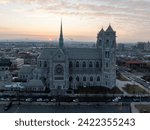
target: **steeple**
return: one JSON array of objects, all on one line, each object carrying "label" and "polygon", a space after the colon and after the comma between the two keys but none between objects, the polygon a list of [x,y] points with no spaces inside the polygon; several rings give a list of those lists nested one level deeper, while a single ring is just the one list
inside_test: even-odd
[{"label": "steeple", "polygon": [[99,36],[105,32],[103,28],[102,28],[98,34]]},{"label": "steeple", "polygon": [[106,31],[107,32],[114,32],[110,24],[109,25],[109,26]]},{"label": "steeple", "polygon": [[59,43],[59,48],[63,48],[64,41],[63,36],[62,21],[61,19],[61,22],[60,32]]}]

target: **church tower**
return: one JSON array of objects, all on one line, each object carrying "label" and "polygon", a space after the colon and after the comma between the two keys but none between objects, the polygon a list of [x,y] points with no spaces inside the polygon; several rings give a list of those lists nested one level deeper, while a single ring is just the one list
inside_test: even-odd
[{"label": "church tower", "polygon": [[63,33],[62,24],[62,20],[61,22],[60,32],[59,43],[59,48],[61,48],[62,49],[64,44]]},{"label": "church tower", "polygon": [[98,34],[97,39],[97,50],[98,48],[101,53],[102,61],[102,86],[108,87],[111,88],[115,86],[116,86],[116,33],[112,28],[110,24],[109,26],[106,30],[105,32],[102,28],[101,30]]}]

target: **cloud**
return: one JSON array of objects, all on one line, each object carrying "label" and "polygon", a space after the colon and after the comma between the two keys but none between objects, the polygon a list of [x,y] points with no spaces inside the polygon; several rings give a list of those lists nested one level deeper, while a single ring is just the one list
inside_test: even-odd
[{"label": "cloud", "polygon": [[[13,0],[14,3],[18,2],[19,3],[29,5],[33,5],[33,7],[34,11],[38,11],[38,10],[53,14],[57,12],[58,13],[62,14],[62,13],[66,12],[66,14],[74,15],[78,14],[78,15],[86,14],[90,13],[91,15],[93,12],[93,15],[103,13],[110,15],[114,15],[115,16],[117,14],[122,15],[126,14],[132,17],[134,16],[137,17],[146,17],[149,15],[150,11],[149,9],[150,5],[150,0],[116,0],[118,1],[114,0]],[[7,3],[11,1],[13,1],[12,0],[0,0],[0,3]]]},{"label": "cloud", "polygon": [[9,0],[0,0],[0,4],[8,4]]},{"label": "cloud", "polygon": [[35,3],[38,5],[35,9],[35,11],[39,11],[38,10],[52,14],[56,14],[55,13],[62,15],[62,14],[67,15],[79,15],[88,17],[93,15],[94,17],[96,16],[98,17],[103,15],[101,14],[105,14],[105,16],[115,16],[113,17],[119,16],[123,17],[127,15],[132,18],[133,17],[137,18],[138,19],[146,19],[150,20],[150,17],[148,17],[150,13],[149,6],[150,8],[150,2],[148,1],[130,0],[119,1],[111,0],[87,0],[87,2],[86,2],[83,0],[79,1],[79,0],[57,0],[44,0],[44,3],[43,0],[23,0],[27,3],[31,3],[31,4]]},{"label": "cloud", "polygon": [[[13,2],[32,6],[32,8],[29,8],[25,10],[23,9],[13,9],[17,12],[21,11],[21,12],[25,11],[29,11],[29,12],[33,11],[33,13],[36,13],[37,11],[37,15],[40,12],[51,14],[64,15],[70,16],[71,15],[80,16],[84,18],[92,18],[92,20],[95,16],[95,19],[102,17],[105,18],[112,17],[117,20],[125,19],[129,18],[131,21],[143,19],[143,21],[148,22],[149,22],[150,18],[149,16],[150,12],[150,8],[149,10],[150,4],[150,0],[116,0],[118,1],[114,0],[14,0]],[[0,3],[7,3],[11,1],[12,3],[12,0],[0,0]],[[130,22],[129,19],[128,22]]]}]

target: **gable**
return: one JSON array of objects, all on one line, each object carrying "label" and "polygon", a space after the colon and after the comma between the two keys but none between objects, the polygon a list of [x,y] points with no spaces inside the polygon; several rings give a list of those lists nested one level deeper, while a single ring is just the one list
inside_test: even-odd
[{"label": "gable", "polygon": [[54,62],[55,61],[65,61],[66,57],[62,49],[58,49],[55,54],[54,54],[52,58]]}]

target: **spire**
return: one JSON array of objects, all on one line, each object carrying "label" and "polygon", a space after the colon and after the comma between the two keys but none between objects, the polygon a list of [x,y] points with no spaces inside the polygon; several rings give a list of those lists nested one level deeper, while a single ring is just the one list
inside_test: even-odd
[{"label": "spire", "polygon": [[105,32],[103,28],[102,28],[98,34],[97,37],[101,37],[99,36],[103,35],[104,31]]},{"label": "spire", "polygon": [[63,34],[62,23],[62,19],[61,21],[60,33],[59,42],[59,48],[63,48],[63,43],[64,45],[63,41],[64,43]]},{"label": "spire", "polygon": [[102,28],[99,33],[102,34],[100,33],[104,33],[104,29]]},{"label": "spire", "polygon": [[114,32],[110,24],[109,25],[109,26],[106,31],[107,32]]}]

